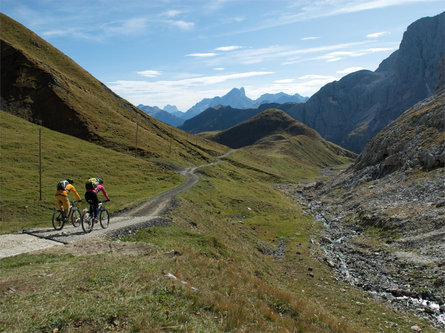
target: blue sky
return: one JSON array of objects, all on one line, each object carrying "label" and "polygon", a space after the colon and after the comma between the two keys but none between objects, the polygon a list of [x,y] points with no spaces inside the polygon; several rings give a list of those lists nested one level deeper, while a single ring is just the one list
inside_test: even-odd
[{"label": "blue sky", "polygon": [[310,96],[325,84],[339,79],[348,73],[360,69],[375,70],[381,61],[397,49],[408,25],[421,17],[437,15],[445,10],[445,2],[441,0],[211,0],[68,0],[0,0],[0,10],[35,32],[71,58],[118,94],[136,105],[141,104],[163,107],[167,104],[176,105],[181,111],[185,111],[203,98],[223,95],[235,87],[244,87],[248,97],[254,99],[265,93],[283,92]]}]

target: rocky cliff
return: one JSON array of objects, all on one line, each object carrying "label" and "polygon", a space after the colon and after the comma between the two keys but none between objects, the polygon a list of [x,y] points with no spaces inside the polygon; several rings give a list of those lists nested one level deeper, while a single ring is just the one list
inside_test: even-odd
[{"label": "rocky cliff", "polygon": [[359,71],[348,75],[340,80],[328,84],[315,94],[303,105],[296,105],[288,111],[294,118],[317,130],[324,138],[356,152],[361,152],[368,139],[373,137],[385,126],[414,104],[432,95],[438,82],[443,79],[440,63],[445,54],[445,12],[434,17],[423,18],[411,24],[405,32],[399,49],[388,58],[382,62],[376,71]]}]

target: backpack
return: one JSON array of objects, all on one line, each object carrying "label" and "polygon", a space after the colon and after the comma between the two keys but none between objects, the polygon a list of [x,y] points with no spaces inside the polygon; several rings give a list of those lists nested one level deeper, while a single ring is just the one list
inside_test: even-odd
[{"label": "backpack", "polygon": [[98,178],[89,178],[87,182],[92,184],[94,189],[99,185],[99,183]]},{"label": "backpack", "polygon": [[59,181],[57,185],[57,190],[60,191],[58,190],[65,191],[66,189],[67,184],[68,186],[68,181],[66,180],[61,180],[63,181]]}]

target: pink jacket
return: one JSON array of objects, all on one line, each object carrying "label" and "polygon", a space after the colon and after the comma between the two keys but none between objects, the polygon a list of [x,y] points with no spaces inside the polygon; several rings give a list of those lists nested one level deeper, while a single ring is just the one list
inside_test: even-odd
[{"label": "pink jacket", "polygon": [[104,195],[107,200],[110,200],[108,195],[103,185],[101,184],[99,184],[95,189],[95,190],[98,194],[101,190],[102,191]]}]

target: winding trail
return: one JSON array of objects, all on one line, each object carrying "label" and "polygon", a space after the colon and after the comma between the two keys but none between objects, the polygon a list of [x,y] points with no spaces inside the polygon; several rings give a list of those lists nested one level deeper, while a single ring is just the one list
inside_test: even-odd
[{"label": "winding trail", "polygon": [[223,159],[231,155],[236,150],[231,150],[227,154],[217,157],[217,161],[199,166],[186,168],[175,171],[185,176],[185,179],[183,183],[176,187],[167,191],[154,196],[147,201],[133,208],[118,214],[110,219],[110,223],[109,228],[103,229],[96,223],[94,229],[90,234],[85,234],[80,226],[76,228],[67,222],[62,230],[57,231],[52,228],[45,228],[25,230],[21,233],[0,235],[0,259],[20,254],[75,242],[79,240],[96,237],[103,237],[120,229],[137,226],[141,228],[145,227],[154,226],[165,225],[165,220],[162,216],[171,206],[174,199],[177,195],[191,188],[200,181],[200,176],[195,173],[198,169],[215,165],[222,162]]}]

